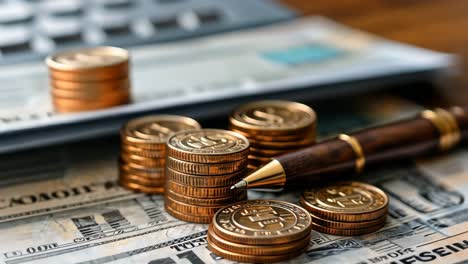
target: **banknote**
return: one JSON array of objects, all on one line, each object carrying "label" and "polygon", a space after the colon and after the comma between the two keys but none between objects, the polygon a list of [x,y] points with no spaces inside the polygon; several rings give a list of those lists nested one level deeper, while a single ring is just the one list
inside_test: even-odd
[{"label": "banknote", "polygon": [[117,132],[122,122],[132,116],[158,111],[170,111],[194,117],[209,116],[215,113],[227,113],[235,106],[234,99],[244,97],[261,97],[266,94],[282,93],[295,90],[287,95],[294,100],[322,96],[326,94],[336,95],[338,91],[346,92],[371,86],[375,89],[385,83],[407,82],[409,77],[417,79],[427,79],[427,72],[439,73],[452,65],[453,58],[449,55],[413,47],[385,40],[320,17],[312,17],[270,26],[175,43],[131,48],[132,104],[97,111],[69,114],[57,114],[52,106],[46,65],[39,62],[18,67],[12,66],[0,68],[0,80],[8,85],[0,86],[0,153],[35,146],[45,146],[51,143],[85,138]]},{"label": "banknote", "polygon": [[[9,264],[20,263],[148,263],[155,264],[188,263],[232,263],[208,251],[206,237],[207,225],[187,223],[173,218],[164,211],[162,196],[133,193],[116,185],[118,142],[111,139],[37,150],[8,156],[1,155],[1,167],[7,174],[0,176],[0,245],[0,262]],[[375,233],[353,237],[334,236],[313,231],[309,247],[305,253],[286,263],[352,263],[356,264],[458,263],[468,260],[468,203],[465,198],[468,193],[468,150],[461,149],[447,155],[411,161],[370,171],[359,178],[385,190],[390,196],[389,216],[385,227]],[[343,112],[324,108],[316,111],[332,117],[342,114],[347,118],[323,119],[323,123],[335,129],[322,128],[321,135],[326,137],[336,132],[336,128],[345,124],[348,129],[355,128],[402,117],[418,111],[420,107],[399,99],[386,97],[379,100],[375,98],[365,98]],[[279,199],[297,203],[299,198],[299,191],[272,193],[249,191],[249,199]]]}]

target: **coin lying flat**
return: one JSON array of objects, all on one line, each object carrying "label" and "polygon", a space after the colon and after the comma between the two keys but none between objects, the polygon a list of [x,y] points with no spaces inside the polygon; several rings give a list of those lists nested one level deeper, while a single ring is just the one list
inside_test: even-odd
[{"label": "coin lying flat", "polygon": [[122,161],[119,161],[119,170],[124,172],[125,173],[136,175],[143,177],[150,178],[158,178],[165,177],[165,172],[164,168],[150,168],[142,167],[140,166],[136,167],[131,164],[128,164]]},{"label": "coin lying flat", "polygon": [[114,92],[124,90],[128,90],[130,86],[130,79],[127,77],[121,79],[100,81],[96,82],[79,82],[65,81],[53,79],[49,80],[52,88],[70,91],[89,92],[96,92],[101,93]]},{"label": "coin lying flat", "polygon": [[302,208],[298,206],[288,202],[272,200],[251,200],[240,202],[226,207],[220,210],[214,215],[213,222],[213,230],[220,236],[225,239],[236,243],[252,245],[273,245],[292,242],[305,237],[310,233],[312,226],[312,220],[308,212]]},{"label": "coin lying flat", "polygon": [[315,189],[310,189],[303,192],[300,202],[310,213],[320,218],[336,221],[350,222],[367,221],[373,220],[386,214],[388,207],[388,196],[380,189],[369,184],[357,182],[342,182]]},{"label": "coin lying flat", "polygon": [[374,232],[380,229],[384,226],[385,222],[383,222],[378,225],[360,229],[351,229],[331,228],[322,226],[318,224],[313,223],[313,229],[320,232],[334,235],[347,236],[353,236],[362,235]]},{"label": "coin lying flat", "polygon": [[191,215],[179,212],[176,210],[172,208],[165,203],[165,209],[167,213],[180,220],[188,222],[197,223],[209,223],[212,221],[213,217],[211,216],[203,216]]},{"label": "coin lying flat", "polygon": [[237,195],[240,191],[236,189],[230,189],[231,186],[217,187],[205,188],[207,187],[194,187],[177,183],[170,180],[166,180],[166,185],[168,189],[172,190],[177,193],[196,198],[216,198],[231,197]]},{"label": "coin lying flat", "polygon": [[244,159],[248,155],[249,147],[249,141],[243,136],[237,133],[225,130],[213,129],[204,129],[202,130],[195,130],[183,131],[173,135],[169,138],[167,143],[168,151],[168,155],[174,158],[188,162],[203,163],[220,163],[236,161]]},{"label": "coin lying flat", "polygon": [[165,202],[168,206],[172,208],[178,212],[187,214],[191,215],[204,216],[212,216],[217,211],[224,206],[206,206],[194,205],[181,202],[173,199],[168,196],[165,196]]},{"label": "coin lying flat", "polygon": [[376,226],[380,226],[385,223],[386,219],[386,215],[380,217],[374,220],[366,221],[354,222],[350,222],[334,221],[320,218],[313,215],[311,215],[314,224],[319,225],[325,228],[342,229],[359,229],[372,228]]},{"label": "coin lying flat", "polygon": [[188,162],[176,159],[168,156],[166,160],[167,164],[167,167],[179,172],[196,175],[209,175],[213,176],[234,173],[246,167],[248,162],[247,159],[239,160],[233,162],[217,163],[198,163]]},{"label": "coin lying flat", "polygon": [[143,149],[165,149],[166,140],[174,133],[182,130],[195,129],[199,129],[200,127],[199,123],[192,119],[187,117],[170,115],[154,115],[152,116],[147,116],[131,120],[122,128],[121,133],[122,141],[131,146]]},{"label": "coin lying flat", "polygon": [[164,193],[164,187],[157,187],[147,186],[128,181],[124,179],[119,179],[119,184],[124,187],[131,190],[138,192],[140,192],[150,194],[160,194]]},{"label": "coin lying flat", "polygon": [[266,100],[264,101],[258,101],[241,106],[233,112],[230,118],[230,123],[233,128],[251,134],[274,135],[290,135],[292,130],[299,133],[303,130],[305,131],[310,130],[310,126],[315,126],[316,120],[316,113],[309,107],[300,103],[285,101]]},{"label": "coin lying flat", "polygon": [[231,196],[219,198],[198,198],[192,197],[182,194],[177,193],[170,189],[166,189],[165,195],[173,199],[174,200],[182,202],[188,204],[200,206],[223,206],[245,200],[247,197],[247,192],[245,191],[241,192],[235,196]]},{"label": "coin lying flat", "polygon": [[167,179],[181,184],[196,187],[203,187],[226,186],[231,186],[239,181],[247,175],[247,169],[243,169],[239,171],[230,174],[220,175],[212,176],[214,175],[196,175],[188,174],[176,171],[171,169],[172,168],[167,168],[166,175]]}]

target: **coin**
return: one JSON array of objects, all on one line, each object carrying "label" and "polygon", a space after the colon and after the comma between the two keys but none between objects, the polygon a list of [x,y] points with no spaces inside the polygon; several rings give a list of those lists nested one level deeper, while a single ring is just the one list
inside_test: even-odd
[{"label": "coin", "polygon": [[250,143],[253,148],[268,149],[281,150],[285,149],[287,150],[303,148],[313,145],[315,142],[315,138],[308,138],[300,141],[278,142],[272,141],[259,141],[251,139],[249,139]]},{"label": "coin", "polygon": [[229,128],[231,131],[236,132],[250,139],[261,141],[268,141],[285,142],[302,140],[305,138],[315,138],[316,136],[315,126],[311,126],[309,131],[308,131],[301,133],[292,133],[287,135],[277,136],[272,136],[259,134],[249,133],[249,131],[244,131],[237,129],[231,125],[230,124]]},{"label": "coin", "polygon": [[341,182],[314,189],[309,189],[303,192],[300,202],[311,214],[324,219],[335,221],[350,222],[369,221],[380,217],[386,214],[388,209],[388,197],[383,191],[378,188],[368,184],[357,182]]},{"label": "coin", "polygon": [[188,174],[180,172],[167,168],[166,175],[167,179],[178,183],[190,186],[197,187],[206,187],[227,186],[231,186],[241,180],[245,176],[247,175],[247,169],[243,169],[234,173],[222,175],[212,176],[214,175],[204,175],[204,176]]},{"label": "coin", "polygon": [[218,210],[224,206],[204,206],[187,204],[173,199],[168,196],[165,196],[165,203],[170,207],[176,211],[180,213],[183,213],[191,215],[204,216],[213,216],[216,212]]},{"label": "coin", "polygon": [[129,163],[138,165],[147,168],[155,168],[164,167],[166,163],[165,159],[163,158],[149,158],[136,155],[129,154],[124,152],[122,152],[120,156],[121,160],[122,160],[126,163]]},{"label": "coin", "polygon": [[222,257],[233,261],[253,263],[273,263],[288,260],[297,256],[303,253],[307,249],[308,245],[303,248],[299,249],[296,251],[287,252],[289,253],[282,255],[250,255],[239,253],[232,252],[224,249],[215,244],[211,238],[207,236],[208,245],[208,249],[217,255]]},{"label": "coin", "polygon": [[239,160],[231,162],[219,163],[198,163],[188,162],[176,159],[168,156],[166,160],[168,168],[184,173],[198,175],[220,175],[233,173],[237,171],[241,170],[246,167],[248,162],[247,159]]},{"label": "coin", "polygon": [[231,186],[206,188],[207,187],[195,187],[184,185],[174,182],[170,180],[166,180],[166,188],[172,190],[176,193],[196,198],[217,198],[230,197],[238,194],[242,191],[235,189],[231,189]]},{"label": "coin", "polygon": [[109,101],[118,100],[122,98],[126,98],[130,97],[130,87],[120,90],[101,92],[97,90],[92,91],[80,90],[67,90],[55,88],[51,89],[51,94],[56,98],[71,99],[78,100],[81,102],[85,102],[95,100],[102,100]]},{"label": "coin", "polygon": [[248,245],[236,243],[227,240],[217,235],[212,226],[208,227],[208,236],[213,243],[222,248],[231,252],[249,255],[261,255],[259,256],[268,255],[282,255],[299,250],[307,246],[310,242],[310,234],[303,238],[299,240],[288,243],[281,244],[277,245]]},{"label": "coin", "polygon": [[370,227],[359,229],[344,229],[330,228],[322,226],[318,224],[313,223],[312,228],[314,230],[320,232],[334,235],[347,236],[354,236],[368,234],[376,231],[382,228],[385,224],[385,222],[383,222],[378,225]]},{"label": "coin", "polygon": [[49,79],[51,87],[57,89],[73,91],[90,92],[97,92],[101,93],[117,91],[123,90],[127,90],[130,86],[130,81],[128,77],[120,79],[90,82],[79,82],[65,81],[53,79]]},{"label": "coin", "polygon": [[129,182],[123,179],[119,179],[119,183],[121,186],[134,191],[150,194],[160,194],[164,193],[164,187],[150,187],[138,184],[132,183],[134,182]]},{"label": "coin", "polygon": [[280,150],[262,149],[251,147],[250,150],[250,155],[260,157],[274,157],[282,155],[290,152],[295,150]]},{"label": "coin", "polygon": [[139,176],[137,175],[120,172],[119,174],[119,178],[124,180],[125,181],[149,187],[164,187],[165,183],[165,179],[163,177],[159,178],[150,178]]},{"label": "coin", "polygon": [[316,114],[311,108],[303,104],[294,102],[273,100],[266,100],[264,101],[258,101],[243,105],[234,111],[230,117],[230,123],[233,128],[243,131],[246,131],[250,134],[257,134],[273,136],[286,135],[290,135],[292,130],[298,133],[310,130],[310,126],[315,126],[316,122]]},{"label": "coin", "polygon": [[166,155],[166,151],[162,150],[152,150],[144,149],[127,145],[128,144],[121,144],[121,151],[128,154],[136,155],[149,158],[160,158],[165,159]]},{"label": "coin", "polygon": [[168,156],[185,161],[199,163],[222,163],[236,161],[244,159],[247,157],[249,149],[249,141],[243,136],[237,133],[231,131],[216,129],[203,129],[201,130],[191,130],[179,132],[173,135],[168,139],[167,146]]},{"label": "coin", "polygon": [[243,191],[238,194],[234,196],[225,197],[221,198],[196,198],[184,195],[185,194],[179,194],[169,189],[165,191],[165,195],[166,195],[174,200],[182,202],[188,204],[203,206],[227,206],[225,205],[245,200],[247,199],[247,192]]},{"label": "coin", "polygon": [[294,204],[288,202],[273,200],[250,200],[233,204],[219,210],[215,215],[213,219],[213,229],[219,236],[227,240],[237,243],[253,245],[273,245],[292,242],[305,237],[310,233],[312,226],[312,220],[308,212],[302,208]]},{"label": "coin", "polygon": [[357,222],[347,222],[333,221],[325,219],[320,218],[313,215],[311,215],[313,223],[327,228],[346,229],[356,229],[371,228],[375,226],[379,226],[380,225],[386,221],[386,215],[380,217],[374,220]]},{"label": "coin", "polygon": [[99,81],[113,79],[117,79],[128,76],[129,60],[129,54],[127,50],[114,47],[97,47],[93,48],[88,48],[77,50],[60,52],[46,58],[46,63],[50,70],[50,75],[52,79],[71,81]]},{"label": "coin", "polygon": [[124,172],[125,173],[136,175],[143,177],[150,178],[161,178],[165,177],[165,168],[148,168],[140,166],[135,167],[133,164],[128,164],[122,161],[119,161],[119,170]]},{"label": "coin", "polygon": [[165,144],[169,136],[178,131],[192,129],[199,129],[200,127],[198,122],[190,118],[181,116],[169,115],[154,115],[133,119],[126,123],[121,130],[121,137],[122,141],[131,146],[132,146],[144,149],[160,149],[164,150],[166,148]]},{"label": "coin", "polygon": [[182,213],[179,212],[170,207],[166,204],[165,205],[165,209],[167,213],[180,220],[188,222],[197,223],[209,223],[212,221],[213,217],[211,216],[198,216],[190,215]]}]

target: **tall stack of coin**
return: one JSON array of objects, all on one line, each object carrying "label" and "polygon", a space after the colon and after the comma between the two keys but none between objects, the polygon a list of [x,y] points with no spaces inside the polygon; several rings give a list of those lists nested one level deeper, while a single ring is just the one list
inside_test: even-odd
[{"label": "tall stack of coin", "polygon": [[208,230],[208,248],[214,253],[227,259],[239,262],[268,263],[287,260],[301,254],[306,250],[310,242],[310,235],[312,224],[312,220],[308,212],[302,208],[294,204],[282,201],[270,200],[251,200],[234,204],[226,207],[218,211],[213,218]]},{"label": "tall stack of coin", "polygon": [[357,182],[342,182],[326,186],[304,191],[300,200],[301,205],[310,212],[313,222],[313,229],[320,232],[336,235],[342,235],[346,236],[361,235],[373,232],[379,230],[385,223],[388,210],[388,197],[383,191],[376,187],[368,184]]},{"label": "tall stack of coin", "polygon": [[165,203],[166,210],[175,217],[184,221],[200,223],[209,223],[217,210],[226,205],[246,199],[246,190],[231,190],[230,186],[246,176],[247,170],[249,144],[248,140],[240,134],[225,130],[211,129],[180,131],[167,140],[167,159]]},{"label": "tall stack of coin", "polygon": [[200,129],[199,122],[187,117],[168,115],[152,115],[131,120],[124,125],[121,130],[121,152],[119,162],[119,183],[126,188],[137,191],[147,193],[160,193],[164,192],[165,176],[165,170],[166,142],[170,135],[179,131],[193,129]]},{"label": "tall stack of coin", "polygon": [[46,59],[46,63],[49,67],[52,101],[57,112],[75,112],[101,109],[128,103],[130,99],[129,58],[129,53],[127,50],[115,47],[97,47],[71,51],[61,52],[51,56]]},{"label": "tall stack of coin", "polygon": [[268,100],[249,103],[237,108],[230,117],[230,129],[243,135],[249,139],[251,146],[249,158],[249,168],[253,170],[269,162],[271,158],[289,152],[305,147],[315,143],[316,137],[316,114],[311,108],[303,104],[287,101]]}]

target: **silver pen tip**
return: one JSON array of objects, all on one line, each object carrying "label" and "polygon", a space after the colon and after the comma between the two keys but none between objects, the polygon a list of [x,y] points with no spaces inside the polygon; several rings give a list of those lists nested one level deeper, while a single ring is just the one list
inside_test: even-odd
[{"label": "silver pen tip", "polygon": [[247,187],[247,182],[245,180],[241,180],[230,188],[231,190],[234,189],[238,189]]}]

